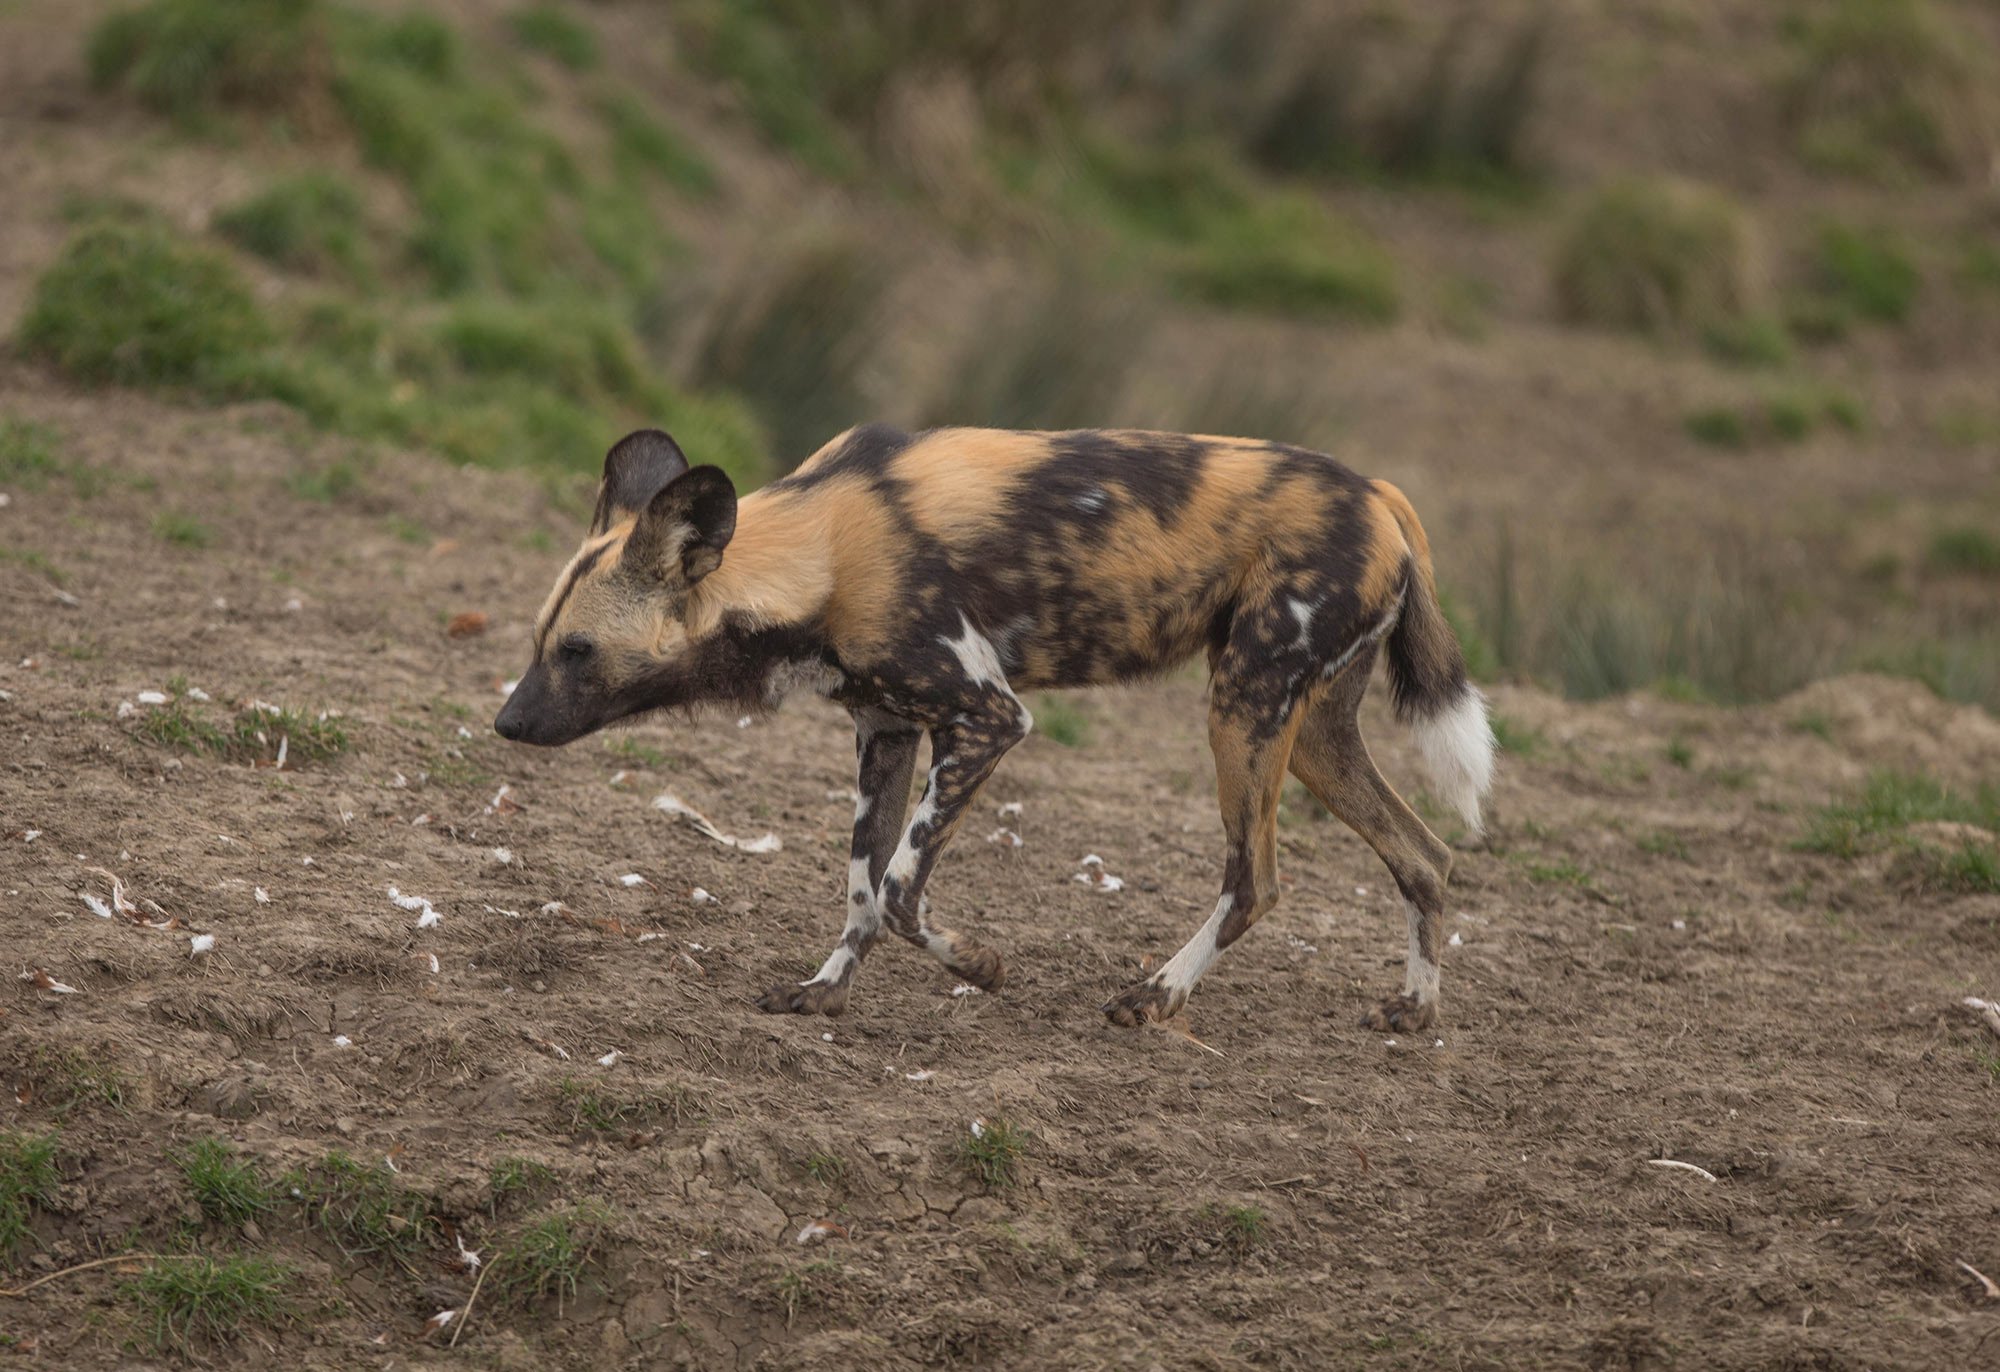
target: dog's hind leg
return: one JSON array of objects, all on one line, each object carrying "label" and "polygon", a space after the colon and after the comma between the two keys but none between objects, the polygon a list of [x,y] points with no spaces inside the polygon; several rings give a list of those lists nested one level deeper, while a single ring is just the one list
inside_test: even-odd
[{"label": "dog's hind leg", "polygon": [[1169,1018],[1180,1010],[1193,988],[1219,955],[1246,932],[1278,899],[1276,817],[1287,763],[1300,718],[1297,695],[1301,675],[1283,661],[1273,661],[1253,622],[1240,612],[1230,643],[1217,655],[1211,690],[1209,737],[1217,771],[1218,797],[1228,844],[1222,888],[1212,915],[1186,944],[1149,979],[1122,990],[1101,1008],[1113,1023],[1130,1026]]},{"label": "dog's hind leg", "polygon": [[1385,861],[1405,903],[1408,944],[1404,992],[1386,998],[1362,1018],[1363,1026],[1385,1031],[1411,1031],[1430,1026],[1437,1012],[1443,939],[1443,896],[1451,865],[1451,849],[1436,837],[1380,775],[1361,736],[1356,715],[1378,650],[1372,643],[1341,670],[1329,689],[1306,707],[1290,757],[1291,771],[1326,807],[1364,839]]}]

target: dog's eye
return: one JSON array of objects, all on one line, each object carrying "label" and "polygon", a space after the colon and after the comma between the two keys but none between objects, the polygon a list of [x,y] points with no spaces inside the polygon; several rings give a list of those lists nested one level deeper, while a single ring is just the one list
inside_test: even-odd
[{"label": "dog's eye", "polygon": [[586,638],[579,635],[568,635],[560,642],[558,652],[561,659],[568,662],[580,662],[590,657],[594,650],[593,644]]}]

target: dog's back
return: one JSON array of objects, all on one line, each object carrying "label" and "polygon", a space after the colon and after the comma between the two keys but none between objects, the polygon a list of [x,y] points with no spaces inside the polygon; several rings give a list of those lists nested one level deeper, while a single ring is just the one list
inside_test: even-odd
[{"label": "dog's back", "polygon": [[[1205,648],[1219,653],[1243,611],[1276,607],[1272,633],[1310,640],[1360,631],[1394,606],[1408,572],[1409,548],[1392,511],[1372,485],[1329,456],[1282,445],[1227,438],[1132,431],[1023,432],[948,428],[913,436],[881,425],[845,433],[753,500],[822,505],[837,550],[835,597],[967,615],[993,645],[1009,679],[1018,687],[1081,686],[1119,681],[1171,667]],[[908,623],[836,611],[830,618],[862,629],[838,648],[851,663],[879,660],[907,641]]]}]

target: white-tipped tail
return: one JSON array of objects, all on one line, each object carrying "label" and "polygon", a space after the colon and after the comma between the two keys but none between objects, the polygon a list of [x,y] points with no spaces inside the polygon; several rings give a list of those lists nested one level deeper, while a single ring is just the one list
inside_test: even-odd
[{"label": "white-tipped tail", "polygon": [[1440,799],[1457,812],[1475,835],[1482,830],[1480,803],[1491,784],[1496,742],[1489,723],[1484,696],[1468,683],[1455,701],[1433,717],[1417,717],[1412,723],[1412,736]]}]

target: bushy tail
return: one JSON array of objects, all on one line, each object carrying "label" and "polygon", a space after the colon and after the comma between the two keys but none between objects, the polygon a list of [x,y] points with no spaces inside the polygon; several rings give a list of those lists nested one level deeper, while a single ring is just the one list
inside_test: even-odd
[{"label": "bushy tail", "polygon": [[1396,717],[1411,727],[1414,740],[1441,799],[1457,811],[1475,834],[1481,829],[1480,802],[1491,785],[1495,744],[1482,694],[1468,681],[1459,642],[1439,606],[1428,539],[1410,502],[1393,484],[1378,480],[1372,484],[1401,529],[1410,550],[1411,567],[1400,617],[1387,641],[1389,682]]}]

